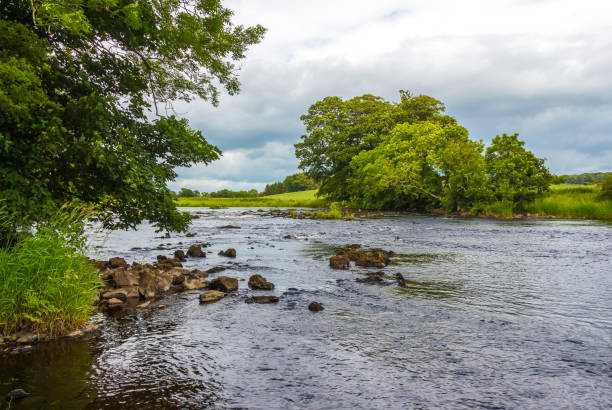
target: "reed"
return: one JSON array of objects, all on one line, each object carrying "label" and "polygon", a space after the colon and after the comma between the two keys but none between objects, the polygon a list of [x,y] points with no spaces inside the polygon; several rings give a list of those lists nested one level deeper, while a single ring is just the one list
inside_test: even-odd
[{"label": "reed", "polygon": [[22,235],[17,242],[0,246],[0,333],[9,334],[19,330],[27,330],[47,333],[54,336],[82,326],[89,318],[93,311],[92,303],[99,287],[98,275],[84,254],[84,242],[82,233],[79,229],[86,218],[84,211],[70,212],[64,209],[53,221],[38,225],[32,234]]},{"label": "reed", "polygon": [[554,185],[549,192],[537,198],[532,202],[526,205],[526,211],[531,214],[536,214],[546,216],[553,216],[571,218],[602,219],[607,220],[612,219],[612,200],[608,199],[602,198],[599,187],[595,185],[584,186],[566,185]]}]

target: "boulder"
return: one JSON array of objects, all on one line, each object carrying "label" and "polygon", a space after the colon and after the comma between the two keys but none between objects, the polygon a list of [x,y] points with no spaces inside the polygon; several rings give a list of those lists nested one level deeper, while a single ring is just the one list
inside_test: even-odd
[{"label": "boulder", "polygon": [[127,268],[129,266],[125,260],[124,258],[119,257],[109,258],[108,264],[112,269],[116,268],[123,267]]},{"label": "boulder", "polygon": [[389,262],[389,258],[383,254],[371,253],[367,253],[365,254],[361,254],[355,262],[356,266],[369,267],[384,268]]},{"label": "boulder", "polygon": [[403,287],[407,286],[406,285],[406,282],[402,274],[398,272],[395,275],[395,277],[397,281],[398,286]]},{"label": "boulder", "polygon": [[112,298],[108,300],[108,306],[109,308],[113,308],[123,304],[125,302],[117,298]]},{"label": "boulder", "polygon": [[232,258],[236,257],[236,250],[233,248],[228,248],[227,250],[218,252],[218,255]]},{"label": "boulder", "polygon": [[187,256],[194,257],[206,257],[206,255],[204,251],[203,252],[200,245],[191,245],[188,250],[187,252]]},{"label": "boulder", "polygon": [[308,309],[313,312],[316,312],[321,311],[325,308],[321,305],[321,303],[314,301],[313,301],[308,305]]},{"label": "boulder", "polygon": [[[117,289],[105,292],[101,295],[103,300],[104,299],[110,299],[115,298],[120,300],[124,302],[127,301],[128,296],[128,292],[126,289],[120,288],[122,289]],[[138,294],[135,295],[138,296]]]},{"label": "boulder", "polygon": [[336,255],[331,257],[330,258],[330,267],[333,269],[349,269],[350,259],[345,255]]},{"label": "boulder", "polygon": [[22,399],[31,395],[29,393],[22,389],[15,389],[11,391],[6,395],[6,400],[9,401],[13,401]]},{"label": "boulder", "polygon": [[214,302],[219,300],[223,298],[225,295],[223,292],[215,290],[207,290],[199,296],[199,300],[201,304]]},{"label": "boulder", "polygon": [[112,278],[115,283],[117,287],[136,286],[139,284],[139,279],[135,273],[130,269],[124,267],[120,267],[112,270],[111,274]]},{"label": "boulder", "polygon": [[228,293],[234,291],[238,289],[238,281],[237,279],[225,276],[221,276],[216,278],[209,283],[209,288],[212,290],[219,290],[223,292]]},{"label": "boulder", "polygon": [[166,256],[162,255],[157,255],[156,259],[158,260],[156,261],[161,261],[169,259]]},{"label": "boulder", "polygon": [[277,296],[253,296],[251,297],[246,299],[244,303],[250,304],[255,303],[259,304],[263,304],[278,303],[279,299]]},{"label": "boulder", "polygon": [[176,250],[174,253],[174,257],[180,260],[181,261],[185,261],[186,259],[185,252],[181,250]]},{"label": "boulder", "polygon": [[264,290],[270,290],[274,289],[274,284],[273,284],[269,282],[262,276],[258,274],[257,274],[250,276],[248,283],[249,288],[253,289]]},{"label": "boulder", "polygon": [[180,285],[184,283],[185,281],[185,276],[183,275],[179,275],[177,276],[173,276],[172,283],[172,285]]},{"label": "boulder", "polygon": [[177,258],[167,258],[169,259],[162,260],[157,263],[156,266],[164,270],[173,268],[174,267],[182,267],[182,265],[181,261]]},{"label": "boulder", "polygon": [[191,279],[186,279],[182,284],[183,289],[186,290],[202,289],[207,287],[209,283],[210,282],[206,279],[202,278],[189,278]]},{"label": "boulder", "polygon": [[155,276],[149,270],[145,270],[147,271],[142,272],[140,278],[140,283],[138,288],[140,299],[147,299],[154,298],[156,294],[157,289],[155,281]]}]

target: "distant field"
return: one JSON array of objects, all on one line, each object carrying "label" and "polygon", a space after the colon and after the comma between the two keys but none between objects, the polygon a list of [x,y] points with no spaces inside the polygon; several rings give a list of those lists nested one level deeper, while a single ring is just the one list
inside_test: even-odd
[{"label": "distant field", "polygon": [[187,198],[181,197],[175,201],[177,206],[186,207],[209,207],[213,208],[232,207],[308,207],[315,208],[326,207],[328,204],[326,200],[315,196],[316,190],[303,191],[251,198],[209,198],[199,197]]},{"label": "distant field", "polygon": [[544,194],[542,197],[536,199],[525,207],[528,213],[541,215],[574,218],[605,219],[612,219],[612,201],[608,200],[603,200],[599,198],[600,188],[596,185],[552,185],[549,193]]}]

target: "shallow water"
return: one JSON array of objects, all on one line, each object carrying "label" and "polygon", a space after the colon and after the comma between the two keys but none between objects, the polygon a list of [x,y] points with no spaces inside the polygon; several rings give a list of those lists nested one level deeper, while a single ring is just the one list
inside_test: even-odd
[{"label": "shallow water", "polygon": [[[13,408],[201,408],[205,407],[292,408],[587,408],[612,408],[612,225],[597,222],[544,220],[506,221],[443,218],[409,215],[350,221],[316,221],[243,215],[244,209],[189,209],[193,212],[204,212],[191,229],[197,237],[156,238],[154,230],[143,225],[137,232],[114,232],[93,252],[96,257],[122,256],[131,261],[152,262],[158,254],[169,255],[194,243],[211,242],[208,258],[188,260],[185,267],[205,269],[219,265],[229,268],[221,274],[245,279],[258,272],[276,285],[274,292],[252,292],[242,281],[238,292],[212,305],[198,305],[198,290],[174,295],[162,300],[165,309],[148,309],[121,319],[95,318],[103,324],[102,331],[89,339],[40,344],[32,352],[16,357],[0,357],[0,394],[21,387],[34,394]],[[339,271],[327,267],[333,248],[354,243],[391,250],[399,254],[387,268],[389,286],[370,285],[354,282],[366,269]],[[244,304],[247,294],[274,294],[281,298],[277,305]],[[235,261],[217,255],[218,251],[232,246],[238,250]],[[397,288],[392,279],[395,272],[401,272],[408,282],[406,288]],[[320,301],[326,309],[318,314],[306,310],[311,300]],[[239,225],[242,229],[218,229],[227,224]]]}]

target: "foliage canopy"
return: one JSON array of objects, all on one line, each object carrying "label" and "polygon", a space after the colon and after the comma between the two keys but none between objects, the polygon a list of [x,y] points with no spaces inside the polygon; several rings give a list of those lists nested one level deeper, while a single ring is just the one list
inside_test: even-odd
[{"label": "foliage canopy", "polygon": [[236,26],[231,23],[232,12],[216,0],[0,0],[0,197],[4,198],[14,228],[25,227],[51,216],[64,202],[75,201],[92,204],[110,225],[123,228],[132,227],[144,219],[154,222],[159,229],[184,230],[189,218],[177,211],[166,183],[176,177],[174,167],[209,162],[219,158],[220,150],[209,144],[200,132],[189,128],[187,121],[174,115],[171,101],[203,98],[217,105],[220,86],[232,94],[239,90],[235,62],[243,58],[248,47],[259,42],[266,30],[260,26],[250,27]]}]

